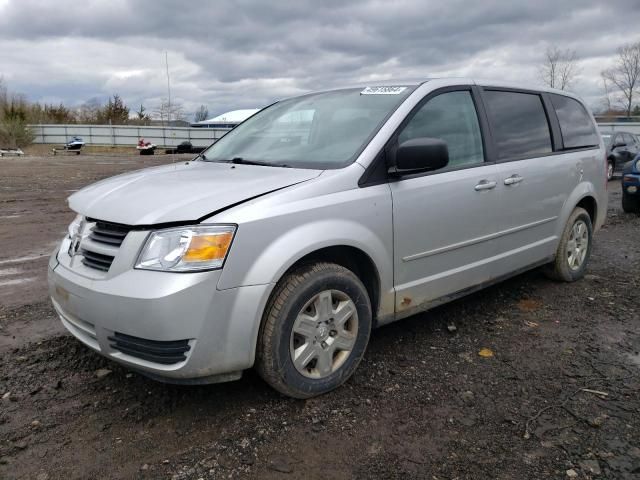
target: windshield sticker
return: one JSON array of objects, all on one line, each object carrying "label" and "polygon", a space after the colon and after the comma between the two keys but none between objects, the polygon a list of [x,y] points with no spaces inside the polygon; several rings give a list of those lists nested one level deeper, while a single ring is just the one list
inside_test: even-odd
[{"label": "windshield sticker", "polygon": [[359,94],[364,95],[397,95],[403,92],[408,87],[394,86],[381,86],[377,87],[367,87]]}]

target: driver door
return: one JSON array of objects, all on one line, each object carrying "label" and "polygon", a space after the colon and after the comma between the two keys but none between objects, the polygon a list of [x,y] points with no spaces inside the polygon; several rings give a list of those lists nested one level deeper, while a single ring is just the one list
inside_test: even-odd
[{"label": "driver door", "polygon": [[499,211],[499,197],[496,188],[498,180],[495,164],[486,162],[482,134],[472,87],[460,87],[432,93],[409,115],[408,119],[397,135],[396,146],[407,140],[421,137],[438,138],[446,141],[449,152],[449,164],[441,170],[404,176],[390,183],[393,201],[394,263],[396,295],[396,317],[401,318],[429,307],[435,300],[490,280],[490,263],[495,253],[491,240],[497,225],[496,216]]}]

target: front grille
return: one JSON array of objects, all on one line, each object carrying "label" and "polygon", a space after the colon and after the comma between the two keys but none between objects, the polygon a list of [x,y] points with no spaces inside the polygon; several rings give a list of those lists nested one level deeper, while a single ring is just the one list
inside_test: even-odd
[{"label": "front grille", "polygon": [[108,337],[111,343],[111,347],[125,354],[155,363],[166,364],[174,364],[186,360],[186,353],[191,349],[188,340],[160,341],[152,340],[126,335],[115,331],[113,336]]},{"label": "front grille", "polygon": [[131,228],[127,226],[100,221],[96,221],[95,225],[91,228],[91,232],[89,238],[95,242],[106,244],[118,247],[121,245]]},{"label": "front grille", "polygon": [[114,256],[105,255],[89,251],[84,248],[80,250],[83,257],[82,262],[85,266],[99,270],[104,271],[108,271],[114,259]]},{"label": "front grille", "polygon": [[89,232],[88,241],[81,244],[82,263],[86,266],[94,269],[106,272],[108,272],[117,252],[132,227],[98,220],[87,219]]}]

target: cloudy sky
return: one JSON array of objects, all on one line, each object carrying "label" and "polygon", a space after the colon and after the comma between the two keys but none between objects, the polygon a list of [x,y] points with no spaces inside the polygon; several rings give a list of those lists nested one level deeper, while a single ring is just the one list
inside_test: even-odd
[{"label": "cloudy sky", "polygon": [[0,0],[0,74],[11,91],[23,93],[31,100],[78,105],[94,97],[104,101],[108,95],[118,92],[132,109],[142,102],[150,111],[166,96],[165,51],[169,59],[172,99],[181,103],[189,115],[201,104],[207,105],[212,116],[231,109],[263,106],[276,99],[318,89],[396,79],[441,76],[468,76],[540,83],[539,69],[547,45],[575,50],[580,60],[580,73],[572,88],[597,109],[604,95],[599,72],[613,62],[616,49],[624,43],[640,41],[640,0],[346,0],[243,0],[237,1],[87,0]]}]

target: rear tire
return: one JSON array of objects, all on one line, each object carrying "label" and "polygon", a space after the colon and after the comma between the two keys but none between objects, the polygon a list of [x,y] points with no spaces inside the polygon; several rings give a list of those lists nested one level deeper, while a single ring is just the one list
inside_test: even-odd
[{"label": "rear tire", "polygon": [[612,160],[608,160],[607,169],[607,180],[610,181],[612,180],[614,175],[615,165],[613,161]]},{"label": "rear tire", "polygon": [[629,213],[640,213],[640,197],[634,196],[636,197],[630,195],[623,191],[622,198],[622,207],[624,212]]},{"label": "rear tire", "polygon": [[353,374],[365,353],[372,325],[372,314],[370,300],[365,287],[353,272],[336,264],[322,262],[302,265],[288,274],[278,283],[265,310],[258,340],[256,360],[256,368],[261,377],[273,388],[288,396],[301,399],[323,394],[337,388]]},{"label": "rear tire", "polygon": [[593,227],[590,216],[583,208],[577,207],[573,211],[568,220],[560,240],[556,253],[555,260],[544,268],[544,270],[547,276],[554,280],[566,282],[572,282],[578,280],[584,276],[590,255],[592,244]]}]

